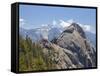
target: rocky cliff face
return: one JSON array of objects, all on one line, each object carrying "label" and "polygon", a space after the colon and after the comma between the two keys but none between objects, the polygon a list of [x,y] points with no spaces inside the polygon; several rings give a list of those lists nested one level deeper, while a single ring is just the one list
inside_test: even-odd
[{"label": "rocky cliff face", "polygon": [[68,27],[67,27],[65,31],[63,31],[61,35],[56,39],[52,40],[52,42],[47,41],[49,40],[44,40],[40,43],[43,48],[44,48],[43,51],[45,56],[48,57],[49,54],[52,55],[51,58],[52,61],[54,62],[56,70],[57,69],[61,69],[76,68],[84,68],[95,67],[96,65],[96,52],[94,47],[87,39],[85,34],[83,30],[78,24],[74,23],[73,23]]}]

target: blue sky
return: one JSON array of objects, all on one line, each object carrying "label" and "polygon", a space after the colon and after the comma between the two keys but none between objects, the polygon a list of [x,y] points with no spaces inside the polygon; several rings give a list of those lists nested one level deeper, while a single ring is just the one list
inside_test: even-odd
[{"label": "blue sky", "polygon": [[96,19],[96,16],[95,18],[96,14],[96,10],[94,9],[77,8],[62,7],[58,7],[44,6],[28,5],[20,5],[19,13],[20,15],[21,22],[23,22],[22,27],[24,28],[28,28],[26,27],[32,28],[41,26],[41,24],[51,24],[53,20],[60,21],[58,20],[62,20],[66,21],[72,19],[79,23],[89,25],[95,32],[95,28],[96,22],[95,23]]}]

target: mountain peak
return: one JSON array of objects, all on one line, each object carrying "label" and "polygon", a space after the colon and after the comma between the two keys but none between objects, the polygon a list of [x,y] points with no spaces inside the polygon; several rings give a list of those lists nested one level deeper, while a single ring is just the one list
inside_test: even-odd
[{"label": "mountain peak", "polygon": [[74,22],[69,26],[72,26],[76,28],[77,28],[81,27],[76,23]]},{"label": "mountain peak", "polygon": [[80,25],[76,23],[73,23],[67,28],[72,29],[73,27],[73,30],[79,31],[79,30],[83,31],[83,30],[80,26]]},{"label": "mountain peak", "polygon": [[73,23],[68,27],[67,28],[64,32],[68,32],[73,33],[73,31],[77,31],[83,38],[86,38],[84,30],[83,30],[81,26],[80,28],[80,25],[76,23]]}]

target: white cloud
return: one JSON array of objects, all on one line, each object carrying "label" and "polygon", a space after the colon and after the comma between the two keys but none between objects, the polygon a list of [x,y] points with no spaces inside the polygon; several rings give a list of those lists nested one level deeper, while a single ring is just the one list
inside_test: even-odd
[{"label": "white cloud", "polygon": [[56,25],[57,23],[54,19],[53,21],[53,25]]},{"label": "white cloud", "polygon": [[84,29],[87,31],[91,31],[91,29],[90,25],[84,25]]},{"label": "white cloud", "polygon": [[78,23],[83,29],[83,30],[88,32],[95,33],[95,28],[91,25],[87,25]]},{"label": "white cloud", "polygon": [[43,27],[47,27],[49,25],[45,24],[40,25]]},{"label": "white cloud", "polygon": [[69,23],[71,23],[75,22],[74,19],[70,19],[66,21]]},{"label": "white cloud", "polygon": [[20,18],[19,21],[20,22],[19,25],[22,29],[23,28],[28,29],[26,27],[27,25],[26,20],[22,18]]},{"label": "white cloud", "polygon": [[89,25],[84,25],[85,29],[84,27],[84,30],[92,33],[95,33],[95,28],[93,26]]},{"label": "white cloud", "polygon": [[22,18],[19,19],[20,23],[20,26],[23,26],[25,24],[25,20]]},{"label": "white cloud", "polygon": [[[78,23],[83,29],[83,30],[88,32],[95,33],[95,28],[91,25],[82,24],[77,22],[75,23]],[[64,28],[69,26],[74,22],[76,21],[74,19],[70,19],[66,21],[60,20],[60,25]]]},{"label": "white cloud", "polygon": [[66,22],[62,20],[60,20],[60,25],[64,28],[69,26],[71,24],[68,22]]},{"label": "white cloud", "polygon": [[24,19],[20,18],[20,22],[24,22]]},{"label": "white cloud", "polygon": [[60,25],[64,28],[69,26],[74,22],[76,21],[74,19],[70,19],[66,21],[62,20],[60,20]]}]

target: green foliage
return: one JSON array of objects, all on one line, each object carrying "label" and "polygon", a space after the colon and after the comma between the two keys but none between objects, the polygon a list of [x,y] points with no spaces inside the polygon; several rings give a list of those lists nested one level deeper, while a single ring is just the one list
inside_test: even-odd
[{"label": "green foliage", "polygon": [[19,71],[31,71],[44,70],[48,70],[53,69],[55,64],[53,63],[52,59],[52,55],[50,54],[47,56],[46,57],[43,53],[43,48],[39,45],[41,44],[36,43],[32,43],[32,41],[27,35],[25,39],[20,36],[19,37]]}]

